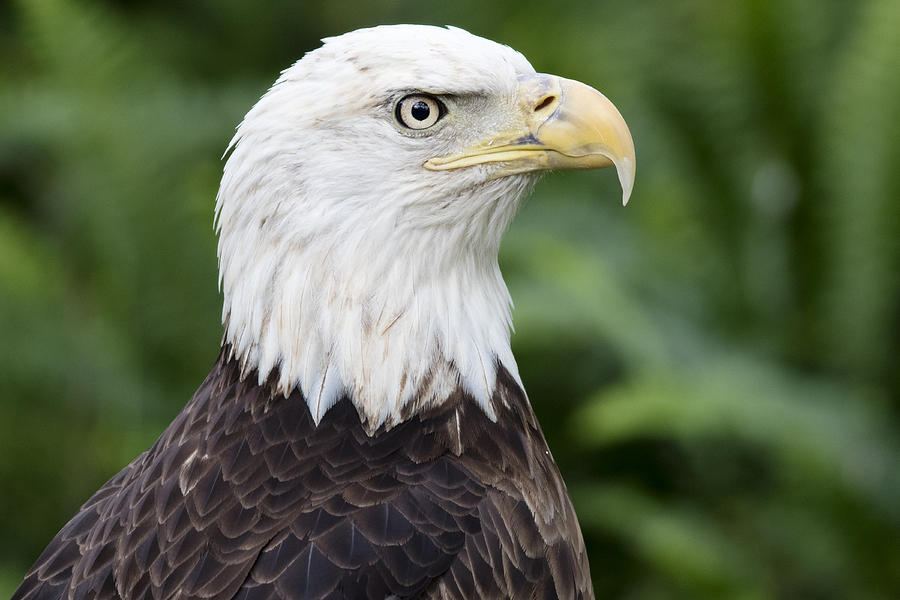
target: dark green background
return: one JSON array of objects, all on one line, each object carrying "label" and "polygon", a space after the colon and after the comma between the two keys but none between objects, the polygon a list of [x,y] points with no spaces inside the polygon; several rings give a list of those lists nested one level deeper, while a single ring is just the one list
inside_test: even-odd
[{"label": "dark green background", "polygon": [[516,304],[514,346],[526,386],[572,493],[586,537],[598,596],[615,598],[872,599],[900,597],[900,35],[900,4],[895,0],[840,2],[818,0],[486,2],[482,0],[369,2],[127,1],[20,0],[0,5],[0,596],[8,595],[46,543],[93,490],[149,445],[183,405],[216,358],[221,333],[212,216],[223,152],[236,124],[280,71],[328,35],[383,22],[454,24],[517,48],[540,70],[586,81],[610,96],[628,120],[638,151],[637,181],[632,202],[623,210],[614,172],[550,174],[527,203],[505,240],[500,260]]}]

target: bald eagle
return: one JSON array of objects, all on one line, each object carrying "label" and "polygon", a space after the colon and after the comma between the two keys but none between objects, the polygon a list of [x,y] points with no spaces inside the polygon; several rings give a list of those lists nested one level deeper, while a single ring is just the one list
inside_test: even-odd
[{"label": "bald eagle", "polygon": [[359,30],[332,38],[287,69],[240,123],[230,148],[215,206],[224,330],[220,356],[202,385],[154,445],[102,486],[50,542],[15,593],[14,599],[153,598],[323,599],[328,598],[593,598],[588,563],[577,517],[524,390],[510,346],[510,298],[498,266],[498,247],[521,199],[545,169],[616,167],[626,202],[635,176],[633,141],[619,112],[602,94],[582,83],[536,72],[521,53],[456,28],[398,25]]}]

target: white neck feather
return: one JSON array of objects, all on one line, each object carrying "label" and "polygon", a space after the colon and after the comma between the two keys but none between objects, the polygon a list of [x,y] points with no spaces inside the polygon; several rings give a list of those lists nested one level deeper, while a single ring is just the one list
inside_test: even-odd
[{"label": "white neck feather", "polygon": [[[492,401],[498,364],[518,380],[518,370],[510,348],[511,302],[496,261],[501,238],[536,175],[524,174],[489,180],[479,166],[452,172],[427,172],[421,165],[438,151],[430,140],[399,135],[382,93],[400,78],[394,71],[371,68],[361,74],[360,60],[372,53],[346,58],[339,40],[320,48],[290,68],[246,116],[232,143],[217,200],[217,230],[226,342],[240,361],[245,376],[255,371],[260,384],[276,375],[278,391],[286,395],[299,387],[317,424],[336,401],[346,394],[354,403],[368,429],[393,425],[422,409],[440,403],[461,386],[494,419]],[[515,85],[515,73],[531,69],[519,54],[456,29],[439,33],[487,43],[499,57],[490,70],[477,61],[457,61],[471,67],[484,86]],[[455,73],[437,73],[445,80],[453,80]],[[422,28],[412,28],[409,35],[420,35]],[[423,77],[438,77],[429,69]]]},{"label": "white neck feather", "polygon": [[220,276],[224,299],[225,339],[241,362],[245,375],[255,370],[260,384],[277,372],[277,389],[286,396],[296,387],[304,394],[316,423],[343,394],[350,396],[368,427],[391,426],[416,411],[443,402],[460,384],[491,417],[497,364],[501,364],[518,380],[518,370],[510,348],[511,301],[497,262],[498,243],[531,179],[510,178],[470,191],[470,197],[452,199],[473,206],[467,220],[456,223],[416,222],[402,196],[413,197],[417,190],[397,189],[398,198],[367,196],[364,200],[398,208],[364,213],[373,218],[367,222],[351,219],[336,221],[313,215],[317,202],[313,191],[300,184],[297,193],[273,198],[272,186],[262,185],[241,160],[246,153],[239,143],[229,160],[218,199]]},{"label": "white neck feather", "polygon": [[368,426],[393,425],[406,415],[443,401],[460,385],[494,418],[491,402],[499,362],[518,380],[518,370],[510,348],[510,298],[498,267],[496,252],[476,252],[474,243],[458,255],[442,253],[441,249],[457,245],[432,236],[464,233],[434,230],[406,231],[396,228],[389,217],[358,230],[350,228],[311,238],[267,240],[261,229],[233,231],[223,216],[220,222],[225,338],[241,361],[245,373],[256,370],[260,385],[275,371],[279,391],[287,395],[297,386],[303,392],[316,423],[344,393],[350,396]]}]

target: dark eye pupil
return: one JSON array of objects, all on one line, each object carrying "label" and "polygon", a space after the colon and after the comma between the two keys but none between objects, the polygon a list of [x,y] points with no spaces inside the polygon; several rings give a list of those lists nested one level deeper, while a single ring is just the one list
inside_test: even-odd
[{"label": "dark eye pupil", "polygon": [[423,121],[427,119],[430,113],[430,109],[427,103],[423,101],[417,101],[411,109],[411,113],[412,117],[419,121]]}]

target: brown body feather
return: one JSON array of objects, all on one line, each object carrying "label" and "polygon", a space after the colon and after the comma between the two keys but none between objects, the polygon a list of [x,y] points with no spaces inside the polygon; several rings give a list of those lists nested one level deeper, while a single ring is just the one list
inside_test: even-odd
[{"label": "brown body feather", "polygon": [[317,599],[322,598],[593,598],[586,555],[574,511],[530,405],[515,381],[501,367],[494,398],[499,420],[492,423],[465,393],[459,391],[440,407],[370,436],[365,432],[351,400],[343,398],[316,427],[299,391],[288,398],[273,394],[270,386],[256,386],[253,377],[240,381],[238,365],[224,353],[197,393],[154,445],[103,486],[58,534],[28,573],[13,600],[139,598]]}]

